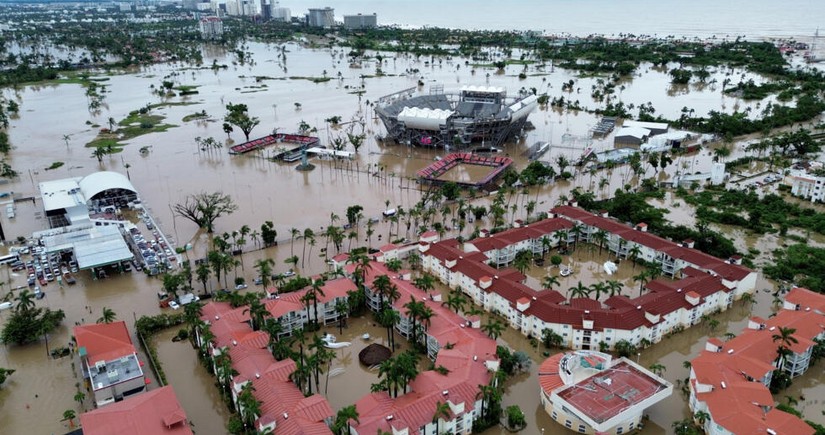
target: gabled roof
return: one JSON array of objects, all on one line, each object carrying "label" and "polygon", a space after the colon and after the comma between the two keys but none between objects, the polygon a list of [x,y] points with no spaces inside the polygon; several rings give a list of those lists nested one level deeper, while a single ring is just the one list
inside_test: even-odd
[{"label": "gabled roof", "polygon": [[85,435],[191,435],[192,432],[187,421],[186,413],[181,406],[172,387],[166,386],[158,389],[152,390],[80,415],[81,424]]},{"label": "gabled roof", "polygon": [[74,334],[77,343],[78,349],[85,348],[87,356],[87,361],[91,364],[100,361],[110,361],[137,353],[133,345],[128,330],[124,321],[118,321],[107,324],[103,323],[82,325],[74,327]]}]

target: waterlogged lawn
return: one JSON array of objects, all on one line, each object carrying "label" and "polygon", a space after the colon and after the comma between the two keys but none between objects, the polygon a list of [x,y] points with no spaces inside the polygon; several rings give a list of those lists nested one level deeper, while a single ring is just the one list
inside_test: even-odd
[{"label": "waterlogged lawn", "polygon": [[171,128],[177,127],[177,125],[164,123],[165,116],[147,113],[142,113],[139,111],[133,111],[124,119],[117,123],[118,127],[113,131],[104,130],[100,132],[96,138],[90,142],[86,144],[86,147],[105,147],[109,149],[113,152],[118,152],[125,144],[121,142],[140,136],[152,133],[164,132]]}]

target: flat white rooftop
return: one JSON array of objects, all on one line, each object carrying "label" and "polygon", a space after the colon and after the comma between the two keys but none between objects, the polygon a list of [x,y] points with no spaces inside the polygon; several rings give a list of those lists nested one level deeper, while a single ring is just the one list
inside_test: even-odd
[{"label": "flat white rooftop", "polygon": [[110,225],[108,226],[72,226],[47,231],[52,234],[43,236],[42,242],[48,252],[57,252],[65,250],[73,250],[80,269],[85,269],[102,266],[132,259],[133,255],[117,226]]},{"label": "flat white rooftop", "polygon": [[81,205],[86,206],[86,200],[80,189],[79,184],[80,177],[42,182],[38,185],[41,193],[44,208],[47,212],[52,210],[65,209]]}]

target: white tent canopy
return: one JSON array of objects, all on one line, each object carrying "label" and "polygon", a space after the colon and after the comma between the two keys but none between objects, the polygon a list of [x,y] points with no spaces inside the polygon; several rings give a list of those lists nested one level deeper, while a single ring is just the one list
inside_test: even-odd
[{"label": "white tent canopy", "polygon": [[137,193],[137,191],[127,177],[117,172],[105,171],[93,173],[81,179],[78,184],[87,201],[96,195],[104,191],[112,189],[122,189]]}]

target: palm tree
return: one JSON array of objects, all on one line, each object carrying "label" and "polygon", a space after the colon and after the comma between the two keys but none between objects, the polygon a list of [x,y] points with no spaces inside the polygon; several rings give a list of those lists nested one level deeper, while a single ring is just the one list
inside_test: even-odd
[{"label": "palm tree", "polygon": [[195,273],[199,282],[203,284],[204,290],[204,294],[208,293],[207,285],[211,274],[211,270],[207,262],[202,262],[196,266]]},{"label": "palm tree", "polygon": [[707,412],[703,411],[698,411],[694,413],[693,418],[694,420],[699,426],[704,427],[705,423],[709,420],[710,420],[710,416]]},{"label": "palm tree", "polygon": [[92,157],[97,158],[98,162],[102,164],[103,157],[107,155],[107,150],[103,147],[96,147],[92,153]]},{"label": "palm tree", "polygon": [[634,244],[628,251],[628,255],[633,263],[633,269],[635,272],[636,263],[637,265],[637,260],[641,254],[641,249],[638,244]]},{"label": "palm tree", "polygon": [[546,275],[542,281],[542,286],[545,288],[550,289],[554,286],[556,286],[560,285],[560,281],[558,277],[553,275]]},{"label": "palm tree", "polygon": [[266,318],[271,316],[271,313],[266,308],[264,304],[260,302],[257,296],[250,299],[248,307],[243,310],[243,314],[249,313],[253,330],[256,331],[262,329]]},{"label": "palm tree", "polygon": [[185,322],[189,325],[190,329],[190,335],[195,336],[197,326],[202,323],[200,319],[202,312],[202,304],[198,302],[195,302],[184,305],[184,316]]},{"label": "palm tree", "polygon": [[583,234],[584,228],[583,226],[575,222],[570,230],[574,236],[573,249],[575,250],[579,241],[580,236]]},{"label": "palm tree", "polygon": [[79,403],[80,406],[83,407],[83,400],[84,402],[86,396],[85,395],[82,391],[77,391],[75,395],[74,396],[74,400]]},{"label": "palm tree", "polygon": [[619,282],[615,280],[610,280],[606,282],[607,287],[607,291],[609,292],[610,297],[612,297],[616,295],[621,295],[621,292],[623,288],[623,285]]},{"label": "palm tree", "polygon": [[343,334],[343,327],[349,314],[349,306],[346,300],[341,299],[337,299],[334,307],[336,315],[338,319],[339,334]]},{"label": "palm tree", "polygon": [[529,251],[521,251],[516,254],[513,262],[513,266],[521,273],[524,274],[530,266],[532,259],[532,253]]},{"label": "palm tree", "polygon": [[314,321],[317,326],[318,324],[318,304],[319,296],[324,297],[325,294],[322,288],[324,283],[324,281],[320,279],[315,279],[312,283],[306,294],[307,296],[312,294],[311,298],[313,302],[314,317]]},{"label": "palm tree", "polygon": [[434,414],[432,418],[432,422],[436,424],[436,434],[441,434],[440,425],[441,419],[448,420],[451,414],[451,409],[448,403],[437,401],[436,408]]},{"label": "palm tree", "polygon": [[334,422],[332,426],[332,431],[337,435],[351,435],[351,431],[350,420],[353,420],[360,425],[359,414],[355,405],[349,405],[339,410],[336,415]]},{"label": "palm tree", "polygon": [[400,321],[400,314],[395,310],[391,308],[386,308],[380,315],[381,324],[387,329],[387,336],[388,342],[390,349],[395,350],[395,346],[394,331],[395,327]]},{"label": "palm tree", "polygon": [[273,272],[274,260],[267,258],[255,260],[255,264],[254,266],[257,271],[260,278],[261,285],[264,290],[270,285],[272,272]]},{"label": "palm tree", "polygon": [[315,236],[314,231],[310,228],[306,228],[303,233],[302,237],[303,241],[303,244],[301,260],[302,267],[304,267],[305,261],[306,245],[308,240],[314,241]]},{"label": "palm tree", "polygon": [[261,402],[255,398],[253,393],[255,389],[251,382],[247,382],[243,387],[238,397],[238,403],[242,419],[245,427],[252,429],[254,427],[254,423],[261,411],[260,406]]},{"label": "palm tree", "polygon": [[642,272],[632,277],[633,280],[639,282],[640,286],[639,287],[639,296],[641,296],[642,295],[643,287],[648,281],[649,283],[649,274],[645,271]]},{"label": "palm tree", "polygon": [[586,286],[583,285],[581,281],[578,281],[577,285],[568,289],[568,292],[571,299],[581,297],[588,297],[591,290]]},{"label": "palm tree", "polygon": [[663,365],[658,363],[654,363],[649,366],[648,369],[655,374],[660,377],[662,377],[664,372],[666,371],[666,366]]},{"label": "palm tree", "polygon": [[606,293],[609,291],[608,285],[602,282],[598,282],[593,284],[590,288],[591,291],[595,293],[595,299],[597,300],[600,298],[601,294]]},{"label": "palm tree", "polygon": [[464,308],[468,301],[460,291],[451,291],[448,295],[446,301],[442,302],[442,305],[454,310],[458,314],[459,310],[463,311]]},{"label": "palm tree", "polygon": [[420,317],[424,310],[425,304],[421,301],[416,301],[414,297],[410,295],[410,301],[403,305],[406,310],[406,314],[412,325],[410,330],[412,341],[414,345],[418,343],[417,336],[417,329],[416,322]]},{"label": "palm tree", "polygon": [[415,286],[427,293],[431,292],[435,287],[435,280],[434,276],[426,272],[422,276],[415,278],[413,282]]},{"label": "palm tree", "polygon": [[779,346],[777,352],[777,367],[781,368],[783,364],[783,358],[790,353],[790,346],[798,343],[798,340],[792,335],[796,333],[796,328],[782,327],[781,326],[777,328],[776,333],[772,335],[772,340],[774,343],[779,342]]},{"label": "palm tree", "polygon": [[116,313],[112,309],[107,307],[103,307],[102,312],[102,316],[97,319],[96,323],[100,323],[109,324],[116,320]]},{"label": "palm tree", "polygon": [[488,322],[482,325],[482,330],[489,336],[495,341],[503,332],[505,328],[505,325],[496,319],[488,319]]},{"label": "palm tree", "polygon": [[34,295],[30,293],[28,289],[22,289],[18,294],[15,300],[17,304],[14,311],[23,312],[27,312],[34,308],[35,304]]},{"label": "palm tree", "polygon": [[70,428],[74,428],[74,421],[72,421],[76,418],[76,414],[74,410],[68,409],[63,412],[63,419],[60,421],[68,421],[69,425]]},{"label": "palm tree", "polygon": [[291,256],[284,260],[284,263],[289,264],[291,264],[293,269],[297,268],[297,263],[298,265],[299,260],[298,256],[294,255]]},{"label": "palm tree", "polygon": [[598,243],[599,249],[599,255],[601,255],[604,244],[607,242],[608,238],[608,232],[602,229],[600,229],[592,236],[594,237],[594,241]]}]

